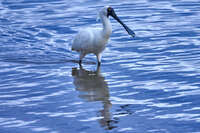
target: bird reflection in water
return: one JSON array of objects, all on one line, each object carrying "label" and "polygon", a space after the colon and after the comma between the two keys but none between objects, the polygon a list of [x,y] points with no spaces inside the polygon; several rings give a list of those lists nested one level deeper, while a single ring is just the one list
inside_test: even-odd
[{"label": "bird reflection in water", "polygon": [[118,122],[116,120],[112,120],[112,117],[110,113],[111,103],[109,99],[109,92],[107,82],[106,82],[104,77],[101,74],[100,70],[100,66],[97,67],[96,71],[90,71],[83,69],[81,65],[80,64],[80,68],[72,68],[72,75],[74,79],[74,82],[73,82],[77,90],[80,92],[79,97],[90,102],[95,101],[101,101],[103,105],[103,109],[99,111],[100,116],[101,114],[102,119],[99,120],[100,125],[105,128],[105,129],[110,130],[116,127],[112,125]]}]

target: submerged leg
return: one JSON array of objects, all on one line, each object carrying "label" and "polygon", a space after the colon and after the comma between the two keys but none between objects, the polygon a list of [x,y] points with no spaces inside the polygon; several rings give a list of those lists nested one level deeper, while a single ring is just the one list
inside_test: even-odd
[{"label": "submerged leg", "polygon": [[101,64],[101,62],[98,62],[98,66],[102,65]]},{"label": "submerged leg", "polygon": [[96,54],[98,63],[98,66],[102,65],[101,64],[101,60],[102,56],[101,53],[97,53],[99,54]]},{"label": "submerged leg", "polygon": [[82,63],[82,60],[85,56],[87,54],[81,53],[80,52],[79,59],[79,65],[83,64]]},{"label": "submerged leg", "polygon": [[82,63],[82,60],[79,60],[79,65],[83,64]]}]

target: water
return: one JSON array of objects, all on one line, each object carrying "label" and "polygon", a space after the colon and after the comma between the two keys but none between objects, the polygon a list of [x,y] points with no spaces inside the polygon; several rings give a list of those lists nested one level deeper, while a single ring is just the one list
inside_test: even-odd
[{"label": "water", "polygon": [[[51,0],[0,0],[0,58],[0,133],[34,133],[38,132],[43,133],[94,133],[106,133],[110,132],[115,133],[195,133],[200,132],[200,59],[200,0],[177,0],[169,1],[158,0],[154,1],[148,0],[131,1],[133,0],[120,1],[98,0],[99,1],[85,0],[78,0],[70,1],[59,0],[55,1]],[[112,5],[118,15],[136,34],[136,38],[132,39],[118,23],[112,19],[113,33],[105,51],[103,55],[102,66],[97,69],[95,63],[96,59],[94,55],[89,55],[84,59],[83,68],[79,68],[77,62],[78,56],[76,52],[71,52],[69,43],[79,28],[90,26],[101,26],[101,24],[96,22],[97,11],[105,5]]]}]

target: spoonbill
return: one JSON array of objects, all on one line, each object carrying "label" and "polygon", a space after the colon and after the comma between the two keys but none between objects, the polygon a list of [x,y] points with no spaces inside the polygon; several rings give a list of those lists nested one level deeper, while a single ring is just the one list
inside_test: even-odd
[{"label": "spoonbill", "polygon": [[102,55],[102,51],[104,50],[107,43],[112,32],[112,27],[109,18],[109,16],[111,16],[119,22],[125,29],[128,33],[130,35],[133,37],[135,36],[135,33],[122,22],[116,14],[113,8],[109,6],[106,6],[102,8],[99,13],[99,17],[103,25],[103,28],[89,28],[81,29],[75,37],[73,41],[72,42],[72,50],[79,52],[79,63],[81,66],[82,60],[87,54],[88,54],[92,53],[96,55],[98,63],[98,66],[100,66],[101,62]]}]

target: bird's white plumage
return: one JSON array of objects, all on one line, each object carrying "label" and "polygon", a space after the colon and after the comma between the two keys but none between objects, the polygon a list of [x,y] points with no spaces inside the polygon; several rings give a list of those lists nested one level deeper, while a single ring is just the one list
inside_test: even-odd
[{"label": "bird's white plumage", "polygon": [[86,54],[88,53],[92,53],[96,54],[103,51],[101,50],[104,50],[105,46],[104,44],[107,43],[108,40],[103,38],[102,33],[101,29],[93,28],[88,28],[80,30],[76,36],[75,37],[73,41],[72,49],[76,51],[81,52]]},{"label": "bird's white plumage", "polygon": [[72,43],[72,50],[74,50],[80,53],[80,62],[82,59],[87,54],[92,53],[96,55],[97,57],[98,63],[102,62],[101,61],[101,53],[105,48],[106,44],[108,41],[112,31],[112,27],[109,19],[107,16],[107,11],[108,5],[100,10],[99,15],[101,21],[103,25],[103,28],[87,28],[80,30],[76,36],[75,37]]}]

